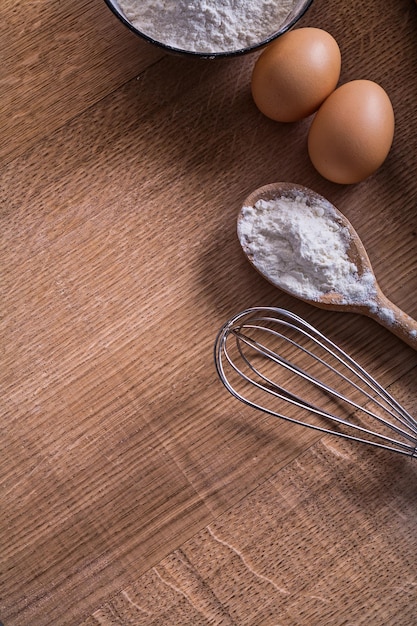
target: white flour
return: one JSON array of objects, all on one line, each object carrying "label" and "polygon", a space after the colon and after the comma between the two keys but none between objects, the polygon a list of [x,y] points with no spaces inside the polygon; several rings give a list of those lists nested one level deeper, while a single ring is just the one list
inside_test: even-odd
[{"label": "white flour", "polygon": [[118,5],[125,16],[137,29],[154,39],[178,49],[204,53],[233,51],[256,44],[277,31],[289,15],[297,0],[118,0]]},{"label": "white flour", "polygon": [[254,265],[274,284],[298,297],[315,300],[328,293],[337,292],[341,294],[345,303],[371,305],[377,291],[373,274],[368,272],[359,277],[356,265],[349,260],[348,253],[350,238],[349,231],[338,223],[335,212],[330,206],[318,202],[309,206],[302,196],[295,199],[283,198],[271,201],[259,200],[254,207],[244,207],[238,223],[238,237],[243,248],[250,256]]}]

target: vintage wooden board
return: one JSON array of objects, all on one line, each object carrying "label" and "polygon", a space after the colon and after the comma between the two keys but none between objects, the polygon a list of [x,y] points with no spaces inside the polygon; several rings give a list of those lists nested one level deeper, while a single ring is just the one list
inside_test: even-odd
[{"label": "vintage wooden board", "polygon": [[281,305],[307,317],[354,355],[417,414],[417,354],[370,319],[314,309],[278,292],[259,277],[243,258],[234,230],[240,202],[256,187],[279,179],[305,184],[327,197],[346,214],[364,241],[382,289],[404,311],[417,318],[417,120],[417,8],[411,0],[342,3],[317,0],[300,24],[327,28],[338,40],[342,53],[342,81],[366,77],[384,85],[397,113],[394,145],[384,166],[366,182],[348,187],[327,183],[313,169],[305,152],[309,120],[287,126],[271,122],[255,110],[248,84],[255,55],[214,62],[167,56],[127,33],[101,1],[6,2],[1,4],[1,226],[1,423],[0,620],[7,626],[146,624],[345,624],[413,624],[417,594],[414,560],[417,536],[416,462],[341,443],[255,413],[227,396],[213,371],[212,348],[217,329],[232,314],[251,305]]}]

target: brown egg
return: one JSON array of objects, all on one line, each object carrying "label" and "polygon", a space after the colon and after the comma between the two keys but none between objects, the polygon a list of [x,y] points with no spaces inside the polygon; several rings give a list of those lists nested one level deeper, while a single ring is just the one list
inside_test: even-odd
[{"label": "brown egg", "polygon": [[394,133],[394,114],[391,102],[385,90],[373,81],[365,80],[355,80],[342,85],[329,96],[317,112],[310,127],[308,138],[308,152],[314,166],[322,176],[331,181],[343,184],[351,184],[363,180],[377,170],[387,157],[392,144]]},{"label": "brown egg", "polygon": [[329,32],[316,28],[299,28],[286,33],[268,46],[258,58],[253,69],[251,81],[252,96],[256,105],[264,115],[276,121],[291,122],[304,118],[316,111],[324,100],[335,88],[339,79],[341,67],[341,56],[338,44]]}]

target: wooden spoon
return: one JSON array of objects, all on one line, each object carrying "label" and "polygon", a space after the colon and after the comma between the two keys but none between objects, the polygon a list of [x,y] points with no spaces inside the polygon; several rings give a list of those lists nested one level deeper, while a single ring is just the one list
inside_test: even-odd
[{"label": "wooden spoon", "polygon": [[417,322],[390,301],[382,292],[375,278],[371,264],[364,246],[355,230],[346,217],[324,198],[315,192],[303,186],[287,183],[276,183],[261,187],[250,194],[244,202],[238,218],[238,222],[243,219],[243,207],[254,206],[258,200],[270,200],[282,198],[293,199],[303,197],[308,204],[320,203],[330,208],[338,224],[348,229],[350,236],[350,246],[347,252],[348,259],[356,265],[359,278],[366,274],[371,274],[374,280],[371,297],[362,302],[346,302],[346,295],[335,291],[322,294],[316,299],[305,298],[285,288],[269,276],[256,265],[256,261],[245,242],[241,240],[243,250],[248,259],[258,272],[271,283],[285,292],[319,308],[363,314],[373,319],[417,351]]}]

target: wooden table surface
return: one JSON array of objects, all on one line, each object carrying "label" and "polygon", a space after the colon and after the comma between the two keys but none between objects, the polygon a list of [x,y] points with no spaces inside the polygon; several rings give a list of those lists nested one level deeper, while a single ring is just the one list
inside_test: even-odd
[{"label": "wooden table surface", "polygon": [[256,54],[226,60],[204,61],[168,55],[142,41],[122,26],[101,0],[1,0],[1,143],[1,433],[0,620],[5,626],[218,625],[314,626],[319,625],[415,625],[417,596],[417,460],[318,434],[259,414],[230,397],[216,378],[211,351],[219,326],[234,313],[251,305],[285,306],[307,318],[366,366],[412,413],[417,414],[417,353],[375,322],[362,316],[318,310],[285,295],[267,284],[245,261],[235,235],[235,220],[242,199],[257,186],[280,180],[304,184],[329,198],[350,219],[366,245],[380,285],[388,297],[415,319],[417,314],[417,7],[413,0],[316,0],[299,25],[326,28],[338,41],[342,54],[342,82],[362,77],[378,81],[391,96],[396,116],[395,140],[388,159],[377,173],[359,185],[343,186],[327,182],[315,172],[307,157],[306,138],[310,120],[286,125],[272,122],[257,112],[250,95],[250,76]]}]

